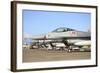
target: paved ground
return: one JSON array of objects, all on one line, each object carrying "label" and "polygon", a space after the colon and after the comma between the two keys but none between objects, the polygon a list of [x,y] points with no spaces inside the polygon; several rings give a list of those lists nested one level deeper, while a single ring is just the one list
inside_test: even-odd
[{"label": "paved ground", "polygon": [[90,59],[91,57],[91,52],[72,52],[68,53],[67,51],[56,51],[52,50],[54,51],[48,50],[50,51],[45,50],[33,49],[23,49],[23,62],[33,62],[46,61],[52,61],[65,60],[77,60],[86,59]]}]

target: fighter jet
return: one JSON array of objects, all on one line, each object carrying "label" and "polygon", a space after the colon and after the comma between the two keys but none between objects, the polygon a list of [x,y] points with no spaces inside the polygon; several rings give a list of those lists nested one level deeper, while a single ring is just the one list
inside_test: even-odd
[{"label": "fighter jet", "polygon": [[74,29],[67,28],[63,27],[59,27],[61,28],[58,28],[55,30],[46,34],[43,34],[35,36],[32,37],[33,40],[45,40],[43,39],[48,40],[52,40],[55,39],[53,40],[58,39],[64,39],[62,38],[69,39],[90,39],[91,34],[89,33],[91,32],[78,31]]},{"label": "fighter jet", "polygon": [[[46,34],[37,35],[32,37],[31,37],[33,41],[33,43],[34,41],[36,45],[36,40],[39,44],[39,46],[44,45],[45,45],[45,48],[47,44],[49,44],[53,47],[51,48],[55,48],[57,45],[57,43],[62,43],[65,45],[62,47],[66,48],[65,47],[70,49],[70,46],[74,45],[78,45],[74,43],[85,41],[83,40],[90,40],[91,38],[91,33],[89,32],[79,31],[77,30],[64,27],[59,27],[61,28],[58,28],[53,31]],[[56,42],[56,46],[55,44]],[[59,45],[60,47],[60,44]]]}]

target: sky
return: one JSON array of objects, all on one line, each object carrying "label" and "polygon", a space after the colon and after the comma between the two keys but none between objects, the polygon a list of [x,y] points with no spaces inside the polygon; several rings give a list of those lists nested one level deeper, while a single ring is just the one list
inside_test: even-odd
[{"label": "sky", "polygon": [[91,18],[91,14],[89,13],[84,13],[80,12],[82,13],[74,12],[64,12],[58,11],[60,12],[56,11],[44,11],[28,10],[23,10],[23,14],[22,12],[23,16],[22,15],[23,19],[22,17],[23,21],[23,33],[26,34],[35,35],[42,34],[46,33],[51,32],[56,29],[62,27],[70,28],[75,29],[81,31],[88,31],[88,30],[90,27]]}]

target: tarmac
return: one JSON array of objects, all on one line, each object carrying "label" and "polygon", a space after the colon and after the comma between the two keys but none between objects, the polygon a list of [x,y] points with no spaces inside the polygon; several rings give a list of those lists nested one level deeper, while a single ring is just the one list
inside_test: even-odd
[{"label": "tarmac", "polygon": [[26,63],[31,62],[37,62],[50,61],[57,61],[60,60],[58,61],[63,60],[80,60],[91,59],[91,52],[70,52],[63,50],[48,50],[44,49],[46,50],[42,49],[31,49],[23,48],[23,52],[22,57],[23,57],[22,61],[25,63],[28,62]]}]

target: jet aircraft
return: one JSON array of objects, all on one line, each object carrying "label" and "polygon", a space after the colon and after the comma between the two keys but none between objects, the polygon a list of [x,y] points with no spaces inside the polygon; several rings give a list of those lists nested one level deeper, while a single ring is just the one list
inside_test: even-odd
[{"label": "jet aircraft", "polygon": [[[33,41],[32,48],[34,46],[43,47],[43,46],[47,48],[49,47],[50,48],[49,46],[51,46],[51,49],[57,49],[59,46],[59,49],[66,49],[67,47],[68,50],[73,49],[70,47],[77,45],[84,46],[82,44],[82,42],[91,40],[91,33],[89,32],[79,31],[77,30],[64,27],[59,27],[61,28],[58,28],[53,31],[46,34],[44,34],[33,36],[31,38]],[[80,41],[81,43],[79,43]]]}]

